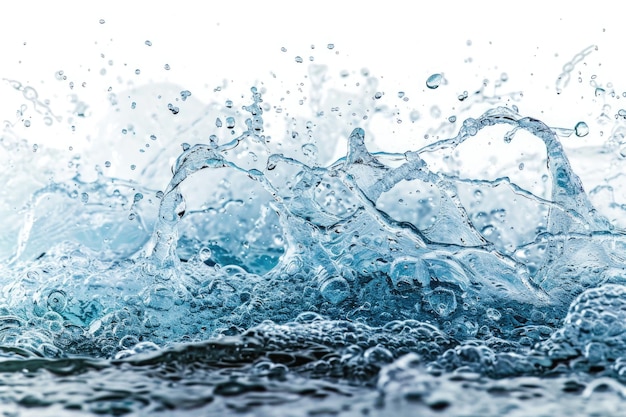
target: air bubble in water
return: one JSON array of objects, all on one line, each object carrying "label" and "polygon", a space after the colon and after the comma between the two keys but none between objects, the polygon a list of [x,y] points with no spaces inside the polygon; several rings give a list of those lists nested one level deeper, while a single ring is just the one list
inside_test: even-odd
[{"label": "air bubble in water", "polygon": [[488,308],[486,311],[486,314],[489,320],[495,321],[499,321],[500,320],[502,315],[500,311],[496,309],[492,308]]},{"label": "air bubble in water", "polygon": [[67,302],[67,296],[65,292],[60,290],[54,290],[48,295],[47,302],[48,309],[55,312],[59,313],[65,310]]},{"label": "air bubble in water", "polygon": [[434,74],[433,74],[427,79],[426,84],[426,86],[430,89],[434,89],[438,88],[441,84],[443,79],[442,75],[438,73]]},{"label": "air bubble in water", "polygon": [[335,277],[329,278],[323,281],[319,288],[320,292],[324,298],[328,301],[333,304],[338,304],[342,302],[349,296],[350,290],[349,284],[347,282],[343,277],[339,277]]},{"label": "air bubble in water", "polygon": [[202,262],[206,262],[210,260],[212,256],[212,251],[208,248],[206,247],[202,247],[198,253],[199,258]]},{"label": "air bubble in water", "polygon": [[589,132],[589,128],[587,124],[585,122],[581,121],[576,124],[575,128],[575,132],[576,136],[581,137],[582,137],[586,136]]},{"label": "air bubble in water", "polygon": [[454,291],[447,288],[439,287],[428,294],[427,297],[428,302],[433,311],[441,317],[447,317],[455,311],[457,307],[457,302],[456,297]]}]

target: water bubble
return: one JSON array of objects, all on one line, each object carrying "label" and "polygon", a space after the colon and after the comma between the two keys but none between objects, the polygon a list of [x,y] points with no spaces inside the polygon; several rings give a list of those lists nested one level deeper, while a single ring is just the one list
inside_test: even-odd
[{"label": "water bubble", "polygon": [[413,122],[417,121],[420,117],[420,113],[416,110],[412,110],[409,116],[411,121]]},{"label": "water bubble", "polygon": [[107,160],[104,164],[106,168],[112,167],[111,166],[111,162]]},{"label": "water bubble", "polygon": [[524,169],[525,165],[522,161],[518,166],[518,168],[520,171]]},{"label": "water bubble", "polygon": [[204,247],[199,250],[198,255],[199,259],[203,262],[206,262],[210,260],[212,256],[212,250],[206,247]]},{"label": "water bubble", "polygon": [[468,98],[468,93],[467,91],[463,91],[463,93],[459,94],[457,98],[459,101],[463,101]]},{"label": "water bubble", "polygon": [[428,78],[426,82],[426,86],[430,89],[435,89],[439,87],[441,85],[443,78],[442,74],[436,73],[434,74],[433,74]]},{"label": "water bubble", "polygon": [[449,122],[452,123],[456,122],[457,118],[457,117],[453,115],[454,116],[450,116],[448,119]]},{"label": "water bubble", "polygon": [[374,96],[375,99],[380,99],[383,95],[384,94],[380,92],[376,92]]},{"label": "water bubble", "polygon": [[165,64],[164,67],[165,70],[170,70],[170,66],[169,64]]},{"label": "water bubble", "polygon": [[88,193],[83,192],[82,194],[81,192],[81,202],[87,204],[89,200],[89,196]]},{"label": "water bubble", "polygon": [[104,19],[100,19],[99,22],[100,24],[104,24],[105,22],[105,20]]},{"label": "water bubble", "polygon": [[33,144],[32,147],[33,152],[37,152],[38,148],[38,145],[37,144]]},{"label": "water bubble", "polygon": [[281,51],[283,52],[287,52],[287,49],[285,47],[281,47]]},{"label": "water bubble", "polygon": [[145,43],[145,45],[150,46],[152,46],[152,42],[150,40],[146,40]]},{"label": "water bubble", "polygon": [[427,295],[427,299],[429,304],[433,311],[441,317],[447,317],[455,311],[457,307],[457,303],[455,293],[451,289],[440,287],[438,287]]},{"label": "water bubble", "polygon": [[229,129],[231,129],[235,127],[235,119],[232,117],[227,117],[226,120],[226,127]]},{"label": "water bubble", "polygon": [[141,69],[136,69],[135,72],[136,75],[139,75],[141,71],[139,70]]},{"label": "water bubble", "polygon": [[335,45],[333,43],[329,43],[327,46],[328,49],[330,50],[334,49]]},{"label": "water bubble", "polygon": [[297,63],[301,63],[303,62],[303,58],[299,56],[296,56],[295,58],[295,62]]},{"label": "water bubble", "polygon": [[67,302],[67,296],[65,292],[61,290],[54,290],[48,295],[47,302],[48,309],[55,312],[60,313],[65,310]]},{"label": "water bubble", "polygon": [[507,73],[502,73],[500,77],[500,80],[504,82],[508,81],[509,78]]},{"label": "water bubble", "polygon": [[135,170],[136,169],[136,165],[135,164],[131,164],[130,167],[131,170]]},{"label": "water bubble", "polygon": [[165,311],[170,310],[174,305],[174,293],[167,287],[158,285],[150,288],[148,292],[144,295],[143,301],[146,306],[152,308],[156,310]]},{"label": "water bubble", "polygon": [[24,120],[24,126],[26,127],[30,127],[31,125],[31,121],[29,120]]},{"label": "water bubble", "polygon": [[575,132],[576,136],[581,137],[587,136],[589,132],[589,128],[588,126],[585,122],[581,121],[576,124],[575,128]]},{"label": "water bubble", "polygon": [[34,88],[30,87],[24,87],[24,89],[22,93],[25,98],[31,101],[37,100],[38,96],[38,94],[37,92]]},{"label": "water bubble", "polygon": [[136,203],[143,199],[143,194],[141,193],[136,193],[134,196],[134,200],[133,198],[134,203]]},{"label": "water bubble", "polygon": [[486,311],[486,316],[487,314],[488,319],[495,321],[499,321],[501,319],[502,315],[500,311],[496,309],[492,308],[488,308]]},{"label": "water bubble", "polygon": [[344,301],[348,297],[350,293],[350,289],[349,285],[346,280],[342,277],[333,277],[327,279],[323,281],[319,288],[320,292],[324,298],[328,301],[333,304],[338,304]]}]

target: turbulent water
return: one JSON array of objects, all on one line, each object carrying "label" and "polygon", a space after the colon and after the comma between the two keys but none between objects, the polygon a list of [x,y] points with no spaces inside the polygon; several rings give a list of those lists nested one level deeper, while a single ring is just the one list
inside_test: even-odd
[{"label": "turbulent water", "polygon": [[[571,164],[561,142],[591,135],[584,121],[570,129],[550,126],[518,109],[515,93],[489,97],[485,89],[458,95],[458,115],[433,123],[421,144],[401,152],[370,141],[369,119],[398,117],[394,110],[381,104],[373,76],[341,74],[362,79],[353,95],[325,87],[326,69],[310,66],[312,116],[300,116],[277,105],[276,93],[261,84],[246,91],[215,91],[216,101],[204,105],[183,87],[159,84],[107,95],[110,113],[91,134],[95,143],[78,153],[37,145],[39,133],[28,133],[32,123],[52,127],[68,122],[72,130],[91,105],[73,94],[67,121],[28,84],[4,79],[4,89],[22,98],[17,116],[7,115],[0,145],[4,162],[0,248],[0,409],[6,416],[139,415],[345,416],[398,415],[618,415],[626,396],[626,239],[619,171],[586,169],[596,183],[588,191]],[[625,110],[613,111],[605,105],[597,117],[611,134],[602,146],[571,152],[596,166],[615,167],[625,158],[620,152]],[[445,77],[438,73],[424,80],[424,91],[445,87]],[[405,117],[405,124],[421,120],[417,109]],[[483,156],[492,145],[497,149],[491,160]]]}]

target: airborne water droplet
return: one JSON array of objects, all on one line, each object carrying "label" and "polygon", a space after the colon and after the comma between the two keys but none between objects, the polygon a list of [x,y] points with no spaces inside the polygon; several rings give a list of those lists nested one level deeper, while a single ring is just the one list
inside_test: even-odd
[{"label": "airborne water droplet", "polygon": [[575,132],[576,136],[581,137],[582,137],[586,136],[589,132],[589,128],[587,124],[585,122],[581,121],[576,124],[575,128]]},{"label": "airborne water droplet", "polygon": [[437,73],[436,74],[432,74],[427,80],[426,82],[426,86],[430,89],[434,89],[438,88],[441,84],[443,77],[441,74]]}]

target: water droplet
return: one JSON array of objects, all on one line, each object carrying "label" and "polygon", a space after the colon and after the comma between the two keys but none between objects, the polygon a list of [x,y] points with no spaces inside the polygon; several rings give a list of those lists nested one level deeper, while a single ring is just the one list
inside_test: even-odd
[{"label": "water droplet", "polygon": [[104,164],[106,168],[112,167],[111,166],[111,162],[107,160]]},{"label": "water droplet", "polygon": [[141,71],[139,70],[141,69],[136,69],[135,72],[136,75],[139,75]]},{"label": "water droplet", "polygon": [[100,24],[104,24],[105,22],[105,20],[104,19],[100,19],[99,22]]},{"label": "water droplet", "polygon": [[457,98],[459,101],[463,101],[468,98],[468,93],[467,91],[463,91],[463,93],[459,94]]},{"label": "water droplet", "polygon": [[430,89],[435,89],[437,88],[441,85],[443,78],[442,74],[436,73],[437,74],[432,74],[427,80],[426,82],[426,86]]},{"label": "water droplet", "polygon": [[169,110],[175,115],[179,113],[179,108],[175,106],[170,103],[168,103],[167,108],[168,106],[168,110]]},{"label": "water droplet", "polygon": [[580,137],[584,137],[585,136],[589,133],[589,129],[588,125],[585,122],[581,121],[576,124],[575,128],[575,132],[576,136]]},{"label": "water droplet", "polygon": [[507,73],[502,73],[500,77],[500,80],[504,82],[508,81],[509,78]]},{"label": "water droplet", "polygon": [[281,51],[283,52],[287,52],[287,49],[285,47],[281,47]]},{"label": "water droplet", "polygon": [[221,119],[219,117],[217,118],[215,123],[217,128],[221,128],[223,124],[222,123]]},{"label": "water droplet", "polygon": [[165,64],[164,67],[165,70],[170,70],[170,66],[169,64]]},{"label": "water droplet", "polygon": [[334,49],[335,45],[333,43],[329,43],[327,46],[328,49],[330,50]]},{"label": "water droplet", "polygon": [[523,162],[519,164],[518,168],[520,171],[524,169],[525,166]]},{"label": "water droplet", "polygon": [[135,170],[136,169],[136,165],[135,164],[131,164],[130,167],[131,170]]},{"label": "water droplet", "polygon": [[152,42],[150,40],[146,40],[145,43],[145,45],[150,46],[152,46]]},{"label": "water droplet", "polygon": [[81,202],[87,204],[89,200],[89,196],[88,193],[83,192],[82,194],[81,192]]},{"label": "water droplet", "polygon": [[134,203],[136,203],[143,199],[143,194],[141,193],[136,193],[134,196]]},{"label": "water droplet", "polygon": [[310,143],[305,143],[307,144],[302,145],[302,151],[304,155],[311,158],[315,158],[316,157],[318,152],[318,148],[314,144]]},{"label": "water droplet", "polygon": [[31,125],[31,121],[29,120],[24,120],[24,126],[26,127],[30,127]]},{"label": "water droplet", "polygon": [[448,119],[449,122],[452,123],[456,122],[457,118],[457,117],[453,115],[454,116],[450,116]]},{"label": "water droplet", "polygon": [[33,144],[32,147],[33,152],[37,152],[38,148],[38,145],[37,144]]},{"label": "water droplet", "polygon": [[235,119],[232,117],[227,117],[226,120],[226,127],[229,129],[231,129],[235,127]]},{"label": "water droplet", "polygon": [[298,56],[295,57],[295,62],[298,63],[302,63],[303,61],[302,57]]},{"label": "water droplet", "polygon": [[184,90],[180,92],[181,97],[183,101],[187,101],[185,100],[192,95],[190,91],[188,90]]}]

